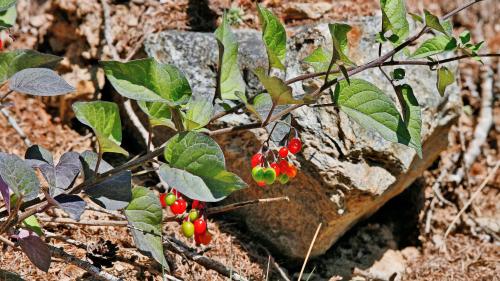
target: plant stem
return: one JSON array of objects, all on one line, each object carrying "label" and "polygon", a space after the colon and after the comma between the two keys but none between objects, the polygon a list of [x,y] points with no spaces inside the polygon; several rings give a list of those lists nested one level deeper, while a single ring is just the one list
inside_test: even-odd
[{"label": "plant stem", "polygon": [[95,168],[95,170],[94,170],[96,175],[100,174],[99,173],[99,168],[100,164],[102,161],[103,154],[103,150],[101,145],[99,141],[98,142],[98,156]]},{"label": "plant stem", "polygon": [[10,94],[14,92],[13,90],[10,90],[0,98],[0,105],[3,101],[4,103],[4,101]]}]

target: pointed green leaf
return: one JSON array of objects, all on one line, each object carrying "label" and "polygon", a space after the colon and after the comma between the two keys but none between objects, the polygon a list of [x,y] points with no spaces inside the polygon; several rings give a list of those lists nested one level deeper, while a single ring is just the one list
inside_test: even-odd
[{"label": "pointed green leaf", "polygon": [[35,199],[38,195],[40,188],[40,184],[35,172],[28,164],[26,161],[15,155],[0,152],[0,176],[10,189],[18,196],[22,195],[24,201],[29,201]]},{"label": "pointed green leaf", "polygon": [[191,89],[187,80],[180,70],[171,65],[159,63],[152,58],[147,58],[124,63],[116,61],[112,61],[100,62],[103,66],[106,76],[114,87],[122,96],[139,101],[160,102],[167,103],[172,106],[181,105],[187,103],[191,95]]},{"label": "pointed green leaf", "polygon": [[43,234],[41,226],[38,221],[36,217],[33,215],[27,218],[22,222],[24,227],[36,233],[37,235],[42,236]]},{"label": "pointed green leaf", "polygon": [[422,126],[421,108],[418,101],[414,95],[412,88],[407,84],[403,84],[405,85],[397,86],[402,94],[406,109],[405,114],[406,115],[404,119],[413,144],[416,151],[420,158],[422,158],[421,128]]},{"label": "pointed green leaf", "polygon": [[237,92],[245,92],[245,84],[240,71],[238,61],[238,43],[235,36],[231,30],[226,13],[224,14],[222,23],[215,32],[215,36],[219,46],[219,56],[223,57],[218,59],[221,63],[219,87],[221,98],[234,100],[238,99],[235,94]]},{"label": "pointed green leaf", "polygon": [[208,136],[204,134],[193,132],[187,132],[176,135],[167,142],[164,155],[169,165],[163,165],[160,169],[160,177],[183,194],[190,198],[207,202],[213,202],[222,200],[231,193],[246,187],[246,184],[236,175],[225,170],[225,159],[222,151],[216,142]]},{"label": "pointed green leaf", "polygon": [[124,212],[130,224],[134,227],[131,231],[136,245],[140,250],[149,254],[164,267],[168,269],[168,265],[164,256],[162,240],[162,232],[161,228],[163,217],[161,204],[158,198],[152,190],[144,187],[136,187],[132,189],[132,200],[125,210]]},{"label": "pointed green leaf", "polygon": [[269,68],[274,67],[279,69],[286,70],[284,65],[286,57],[286,32],[284,27],[275,15],[272,14],[272,12],[259,4],[258,3],[257,8],[259,15],[259,17],[263,32],[262,38],[266,47],[269,63]]},{"label": "pointed green leaf", "polygon": [[348,58],[347,54],[348,50],[348,46],[347,33],[351,30],[351,26],[344,24],[334,23],[336,24],[329,24],[330,33],[332,37],[333,51],[333,58],[335,62],[340,61],[346,64],[351,65],[355,64]]},{"label": "pointed green leaf", "polygon": [[302,104],[304,100],[298,100],[294,99],[291,87],[285,84],[283,80],[277,77],[273,76],[269,76],[266,74],[264,69],[259,67],[254,72],[258,78],[270,95],[274,104],[276,105],[295,104]]},{"label": "pointed green leaf", "polygon": [[413,13],[408,13],[412,18],[415,22],[424,23],[424,20],[421,15],[420,15]]},{"label": "pointed green leaf", "polygon": [[445,29],[442,25],[438,17],[426,10],[424,10],[425,18],[425,22],[427,26],[442,33],[446,35],[448,35],[447,31]]},{"label": "pointed green leaf", "polygon": [[440,67],[437,71],[437,88],[440,95],[443,96],[445,92],[447,86],[448,86],[455,82],[455,78],[453,72],[451,72],[448,68],[443,66],[444,67]]},{"label": "pointed green leaf", "polygon": [[137,104],[146,115],[148,115],[150,124],[154,127],[157,126],[166,126],[171,128],[175,128],[175,127],[171,119],[171,112],[170,108],[167,104],[160,102],[150,102],[138,101]]},{"label": "pointed green leaf", "polygon": [[10,8],[16,4],[17,0],[0,0],[0,12],[3,11],[4,11]]},{"label": "pointed green leaf", "polygon": [[345,80],[338,83],[335,89],[334,96],[334,101],[339,107],[345,113],[362,127],[368,130],[375,130],[385,139],[392,142],[402,143],[418,150],[420,146],[412,141],[408,130],[397,109],[389,97],[374,85],[366,81],[358,79],[352,79],[350,84]]},{"label": "pointed green leaf", "polygon": [[12,6],[6,10],[0,12],[0,27],[10,28],[11,27],[15,24],[17,16],[17,11],[16,6]]},{"label": "pointed green leaf", "polygon": [[56,56],[45,54],[40,53],[32,50],[15,50],[8,52],[0,52],[0,83],[3,83],[16,73],[24,69],[28,68],[39,67],[52,66],[59,62],[62,58]]},{"label": "pointed green leaf", "polygon": [[449,37],[445,35],[439,35],[429,39],[423,42],[411,56],[411,58],[423,58],[442,53],[455,50],[457,46],[457,40]]},{"label": "pointed green leaf", "polygon": [[315,72],[324,72],[328,70],[329,65],[332,58],[332,53],[325,49],[321,47],[315,49],[311,54],[304,59],[304,63],[305,62],[309,64],[314,68]]},{"label": "pointed green leaf", "polygon": [[445,34],[451,37],[453,34],[453,24],[451,20],[452,19],[447,19],[449,20],[441,21],[441,24],[444,30],[445,30]]},{"label": "pointed green leaf", "polygon": [[106,152],[111,152],[123,154],[128,156],[128,152],[123,149],[120,146],[122,139],[122,133],[121,124],[118,106],[115,103],[102,101],[94,101],[92,102],[77,102],[73,104],[73,109],[78,120],[82,123],[92,128],[92,129],[96,135],[103,153]]},{"label": "pointed green leaf", "polygon": [[185,122],[185,126],[187,130],[195,130],[203,127],[208,124],[210,120],[213,115],[214,109],[212,103],[209,99],[203,98],[192,98],[187,106],[189,107],[184,120]]},{"label": "pointed green leaf", "polygon": [[461,43],[465,45],[465,44],[469,43],[471,39],[471,35],[470,31],[465,30],[467,31],[462,32],[459,36]]},{"label": "pointed green leaf", "polygon": [[[261,118],[257,111],[255,107],[250,103],[249,102],[245,94],[241,92],[237,92],[236,95],[243,104],[244,104],[248,111],[249,111],[259,118],[260,120]],[[261,121],[263,121],[262,119]],[[272,104],[272,101],[271,102]]]},{"label": "pointed green leaf", "polygon": [[404,0],[380,0],[381,7],[382,13],[382,33],[385,34],[389,31],[393,32],[393,36],[389,37],[390,41],[394,44],[399,44],[408,37],[409,31],[409,24],[406,18],[406,9]]}]

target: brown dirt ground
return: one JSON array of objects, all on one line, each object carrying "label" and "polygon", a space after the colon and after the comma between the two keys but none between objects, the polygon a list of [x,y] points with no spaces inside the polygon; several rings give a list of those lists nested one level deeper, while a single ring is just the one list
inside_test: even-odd
[{"label": "brown dirt ground", "polygon": [[[463,114],[458,125],[450,134],[451,146],[424,175],[419,185],[421,200],[415,200],[406,192],[391,202],[372,218],[353,229],[323,257],[311,261],[305,272],[314,271],[311,280],[332,280],[338,274],[362,277],[362,273],[353,268],[367,269],[390,248],[403,253],[406,270],[405,280],[498,280],[500,273],[498,233],[478,224],[477,219],[498,219],[500,174],[487,186],[466,213],[466,219],[460,221],[447,240],[447,255],[438,246],[446,229],[455,215],[486,176],[488,169],[499,160],[500,120],[499,82],[495,85],[494,124],[482,149],[482,153],[472,167],[468,180],[457,184],[447,180],[439,185],[444,197],[453,204],[449,205],[438,203],[432,208],[431,203],[435,196],[431,188],[442,168],[453,155],[461,152],[460,136],[464,137],[466,146],[471,139],[480,107],[480,98],[466,81],[470,79],[479,87],[479,65],[475,63],[461,63],[462,97],[471,114]],[[77,1],[73,0],[35,1],[19,0],[19,27],[14,29],[17,39],[11,48],[33,48],[67,57],[59,69],[66,79],[77,85],[77,93],[63,99],[36,99],[15,95],[10,98],[15,104],[11,111],[32,142],[40,144],[54,152],[57,156],[68,150],[82,151],[92,146],[91,137],[80,126],[72,127],[70,104],[77,99],[89,99],[97,95],[104,83],[103,74],[95,68],[97,61],[110,55],[103,42],[101,7],[98,0]],[[228,1],[216,0],[210,1],[167,0],[162,1],[112,1],[114,43],[123,58],[134,55],[144,33],[164,29],[213,30],[223,10],[235,5],[242,10],[241,28],[256,28],[257,22],[254,0]],[[250,236],[243,225],[228,218],[217,218],[208,224],[215,238],[205,254],[237,269],[243,275],[255,280],[263,280],[267,267],[267,251],[255,237]],[[84,242],[89,245],[102,244],[101,239],[108,240],[119,247],[113,266],[105,269],[110,273],[121,276],[128,280],[160,280],[158,267],[148,259],[134,250],[131,237],[126,229],[115,227],[95,227],[46,224],[46,229]],[[0,268],[18,273],[28,280],[90,280],[83,270],[56,259],[48,274],[38,271],[21,253],[4,250],[0,256]],[[286,7],[297,0],[267,0],[261,2],[272,9],[290,26],[322,21],[326,22],[376,13],[379,1],[361,0],[332,2],[333,8],[318,19],[290,19]],[[500,37],[498,16],[500,2],[488,1],[455,18],[455,25],[475,30],[475,38],[487,37],[490,51],[500,50]],[[183,280],[226,280],[220,275],[172,253],[169,257],[174,269],[173,274]],[[0,114],[0,149],[22,155],[27,147]],[[416,11],[425,7],[438,14],[453,9],[460,1],[409,0],[409,10]],[[300,269],[300,264],[276,257],[278,262],[294,277]],[[85,251],[59,242],[52,242],[81,258],[85,258]],[[85,212],[85,218],[96,219],[108,217],[97,212]],[[173,225],[166,225],[167,232],[182,239]],[[429,233],[424,232],[431,207],[433,210]],[[396,215],[402,207],[409,210],[407,216]],[[279,275],[272,269],[270,280],[280,280]],[[48,215],[59,216],[61,212],[51,211]],[[499,67],[493,63],[498,81]],[[347,260],[337,263],[343,256]],[[299,1],[313,3],[318,1]]]}]

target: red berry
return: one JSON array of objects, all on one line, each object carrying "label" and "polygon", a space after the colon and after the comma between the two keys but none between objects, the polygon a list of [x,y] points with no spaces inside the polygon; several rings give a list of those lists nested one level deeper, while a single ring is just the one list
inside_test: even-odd
[{"label": "red berry", "polygon": [[257,185],[260,187],[265,187],[266,185],[267,184],[263,181],[259,181],[258,183],[257,181]]},{"label": "red berry", "polygon": [[277,177],[278,176],[279,176],[281,171],[279,165],[276,163],[274,162],[270,164],[270,167],[274,169]]},{"label": "red berry", "polygon": [[293,154],[295,154],[299,152],[301,150],[302,146],[302,142],[298,138],[294,138],[289,142],[288,147],[289,151]]},{"label": "red berry", "polygon": [[262,164],[263,162],[263,155],[261,153],[257,153],[253,155],[251,159],[251,166],[254,167]]},{"label": "red berry", "polygon": [[279,151],[279,156],[282,158],[286,158],[288,155],[288,149],[286,147],[282,147]]},{"label": "red berry", "polygon": [[163,193],[162,193],[159,195],[159,199],[162,206],[162,208],[166,208],[167,206],[165,198],[166,198],[167,194]]},{"label": "red berry", "polygon": [[200,236],[195,233],[194,235],[194,239],[196,244],[197,245],[201,244],[200,237]]},{"label": "red berry", "polygon": [[[211,234],[207,231],[206,230],[203,234],[199,235],[198,239],[200,242],[200,244],[207,245],[211,242],[212,238]],[[195,239],[196,241],[196,236]]]},{"label": "red berry", "polygon": [[184,213],[187,207],[187,202],[183,199],[177,199],[170,207],[171,211],[176,215],[180,215],[180,214]]},{"label": "red berry", "polygon": [[289,164],[288,161],[285,160],[281,160],[279,163],[280,173],[284,173],[286,174],[289,168]]},{"label": "red berry", "polygon": [[3,50],[3,41],[4,40],[0,39],[0,50]]},{"label": "red berry", "polygon": [[202,234],[206,231],[207,227],[207,225],[204,219],[203,218],[199,218],[194,221],[194,228],[195,234]]},{"label": "red berry", "polygon": [[200,204],[199,200],[194,200],[192,203],[192,209],[200,209],[201,204]]}]

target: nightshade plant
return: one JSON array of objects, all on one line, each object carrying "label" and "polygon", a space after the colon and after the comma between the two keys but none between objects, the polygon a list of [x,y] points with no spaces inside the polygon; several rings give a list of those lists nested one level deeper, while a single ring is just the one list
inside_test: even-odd
[{"label": "nightshade plant", "polygon": [[[97,151],[69,152],[62,155],[56,164],[50,152],[38,145],[30,146],[23,158],[0,151],[0,191],[4,204],[0,211],[0,235],[7,235],[2,241],[19,247],[38,268],[47,272],[50,265],[52,248],[42,240],[44,232],[35,215],[53,207],[60,208],[76,221],[88,206],[82,195],[105,209],[122,211],[138,249],[152,257],[164,267],[168,268],[163,247],[162,222],[171,219],[178,220],[186,237],[194,236],[197,244],[206,244],[212,240],[203,218],[210,213],[203,202],[219,202],[233,192],[248,187],[241,178],[227,170],[223,152],[212,136],[263,127],[269,131],[269,138],[252,160],[256,181],[273,184],[280,169],[288,176],[279,178],[281,184],[297,174],[295,167],[289,175],[288,151],[298,154],[302,146],[299,135],[291,125],[291,112],[302,106],[315,105],[322,94],[331,94],[332,103],[324,106],[335,106],[363,127],[375,131],[384,139],[411,147],[422,158],[421,123],[421,108],[411,86],[404,82],[405,70],[398,67],[388,75],[382,67],[409,65],[426,66],[435,71],[437,92],[444,96],[447,86],[455,81],[454,73],[444,65],[449,62],[465,58],[480,60],[482,56],[498,56],[498,54],[478,54],[482,42],[472,43],[469,31],[454,37],[450,17],[480,0],[471,1],[439,19],[425,10],[422,15],[407,14],[404,0],[381,0],[383,20],[378,39],[380,45],[379,58],[358,66],[348,55],[348,33],[352,27],[343,23],[329,24],[333,46],[314,50],[304,61],[314,67],[315,73],[304,74],[286,81],[280,78],[286,69],[286,30],[271,11],[259,5],[258,11],[269,64],[267,69],[259,68],[254,70],[264,89],[261,93],[249,97],[238,64],[238,43],[226,16],[214,34],[219,46],[219,61],[215,93],[201,97],[193,95],[189,82],[181,70],[172,65],[162,64],[150,58],[126,62],[106,61],[100,62],[108,80],[121,96],[135,101],[149,118],[150,126],[168,126],[177,133],[163,145],[134,158],[116,167],[103,160],[103,153],[116,153],[131,157],[122,146],[122,130],[118,104],[105,101],[75,102],[73,108],[77,119],[93,131],[97,139]],[[56,96],[75,91],[51,69],[61,60],[57,57],[28,50],[0,51],[0,83],[7,89],[0,98],[0,109],[8,109],[7,96],[14,92],[38,96]],[[158,173],[169,192],[159,196],[152,188],[133,186],[131,170],[153,160],[160,164]],[[354,76],[368,68],[379,68],[393,87],[402,113],[387,94],[371,83]],[[244,110],[258,121],[252,123],[214,129],[213,123],[223,116]],[[0,0],[0,25],[4,30],[15,23],[15,0]],[[308,79],[319,79],[324,82],[321,87],[300,97],[295,96],[290,85]],[[408,47],[426,33],[433,34],[412,52]],[[438,56],[450,52],[461,52],[459,56],[442,59]],[[161,207],[170,207],[174,216],[165,217]],[[409,18],[415,21],[418,31],[410,30]],[[270,149],[271,144],[284,145],[279,151]],[[382,45],[392,46],[391,50],[382,54]],[[36,170],[42,175],[43,180],[37,177]]]}]

